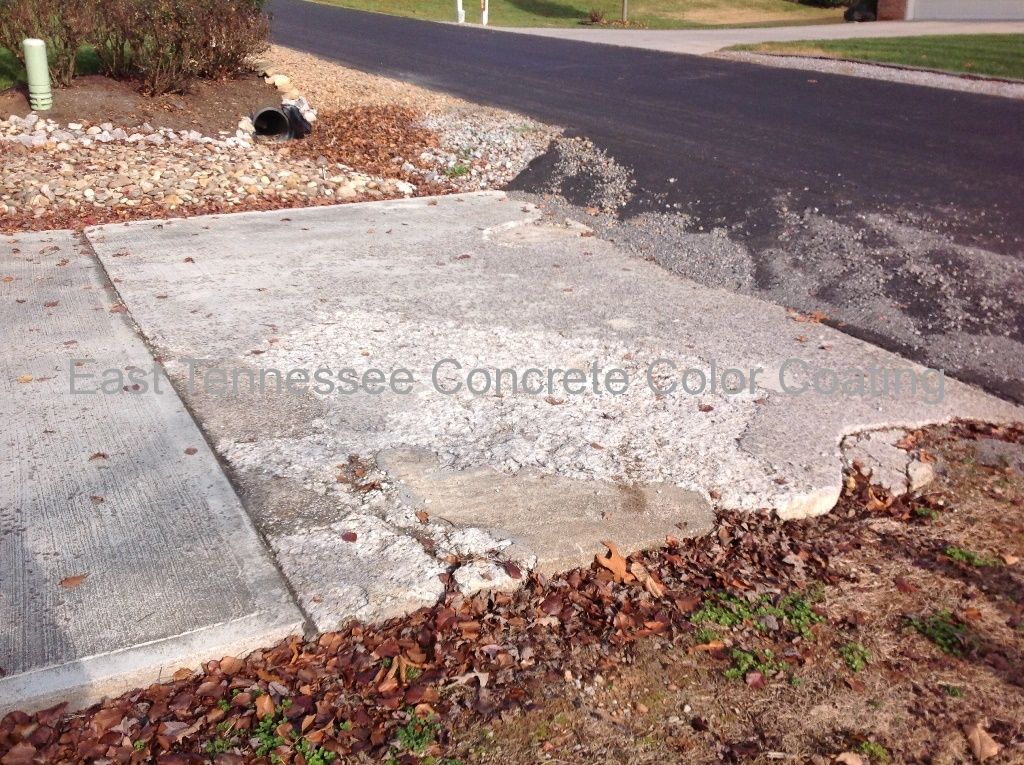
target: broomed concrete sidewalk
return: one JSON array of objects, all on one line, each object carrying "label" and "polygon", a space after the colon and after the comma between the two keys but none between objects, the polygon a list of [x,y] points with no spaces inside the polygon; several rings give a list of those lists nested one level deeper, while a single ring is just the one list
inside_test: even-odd
[{"label": "broomed concrete sidewalk", "polygon": [[501,31],[579,41],[686,54],[705,55],[734,45],[808,40],[874,38],[935,35],[1011,33],[1024,33],[1024,22],[966,22],[921,21],[917,22],[884,22],[813,25],[779,27],[711,29],[651,30],[570,28],[496,28]]},{"label": "broomed concrete sidewalk", "polygon": [[164,380],[163,392],[125,392],[121,395],[77,395],[69,393],[72,363],[78,375],[98,375],[81,383],[83,389],[95,387],[104,371],[152,370],[156,363],[120,306],[88,244],[68,231],[0,238],[0,421],[3,425],[0,477],[0,713],[68,700],[77,705],[149,683],[207,659],[244,653],[303,630],[303,621],[262,542],[188,411]]}]

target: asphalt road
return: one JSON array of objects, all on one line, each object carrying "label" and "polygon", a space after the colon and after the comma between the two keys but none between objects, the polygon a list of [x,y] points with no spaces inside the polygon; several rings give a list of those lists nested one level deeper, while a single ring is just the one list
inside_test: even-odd
[{"label": "asphalt road", "polygon": [[[719,227],[750,252],[748,274],[730,285],[694,259],[713,256],[693,243],[692,257],[656,251],[652,255],[687,276],[729,286],[807,310],[822,309],[843,328],[920,361],[940,366],[1011,398],[1024,401],[1024,319],[1022,255],[1024,251],[1024,102],[971,94],[698,57],[513,34],[357,12],[300,0],[271,0],[274,41],[369,71],[389,75],[479,102],[515,110],[587,136],[635,174],[638,192],[624,214],[626,221],[665,210],[686,213],[690,232]],[[525,189],[543,186],[545,169],[542,162],[518,184]],[[778,251],[783,240],[801,262],[789,268]],[[885,294],[879,305],[864,303],[862,292],[874,288]],[[909,272],[890,278],[908,257],[921,261]],[[822,220],[842,230],[831,239],[819,231]],[[863,259],[872,279],[851,278]],[[907,243],[903,226],[918,231],[918,241]],[[887,217],[885,226],[871,224],[876,214]],[[793,222],[792,211],[806,211],[803,220]],[[679,240],[663,239],[662,251]],[[842,250],[831,263],[829,249]]]}]

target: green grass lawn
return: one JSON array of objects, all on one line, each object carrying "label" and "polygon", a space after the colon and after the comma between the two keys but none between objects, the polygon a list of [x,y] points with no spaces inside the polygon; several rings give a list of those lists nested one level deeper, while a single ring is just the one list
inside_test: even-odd
[{"label": "green grass lawn", "polygon": [[824,56],[914,66],[960,73],[969,73],[1008,78],[1024,79],[1024,34],[994,34],[988,35],[926,36],[901,38],[811,41],[736,46],[730,49],[782,54]]},{"label": "green grass lawn", "polygon": [[[802,4],[794,0],[629,0],[629,18],[632,23],[649,28],[695,28],[713,26],[764,26],[842,22],[842,9],[824,9]],[[603,10],[606,22],[620,19],[622,0],[490,0],[490,24],[497,26],[524,27],[572,27],[585,22],[591,9]],[[438,21],[455,21],[455,0],[319,0],[344,7]],[[476,0],[463,0],[468,23],[480,23],[480,3]]]}]

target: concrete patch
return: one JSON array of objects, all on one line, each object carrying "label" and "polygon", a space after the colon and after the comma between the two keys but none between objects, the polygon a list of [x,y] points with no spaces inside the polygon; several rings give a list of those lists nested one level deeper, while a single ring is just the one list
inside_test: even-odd
[{"label": "concrete patch", "polygon": [[5,458],[0,479],[0,715],[13,708],[32,709],[65,699],[77,706],[148,683],[215,656],[242,654],[302,630],[304,622],[252,525],[185,407],[172,391],[123,392],[111,395],[71,395],[71,359],[81,359],[78,374],[152,367],[154,361],[117,304],[94,258],[70,231],[0,239],[0,321],[6,341],[0,344],[0,418],[4,423],[3,447]]},{"label": "concrete patch", "polygon": [[[543,217],[538,209],[492,192],[460,196],[94,228],[87,232],[141,329],[165,358],[172,377],[231,470],[246,502],[289,573],[306,604],[335,599],[314,615],[323,630],[349,617],[395,613],[396,581],[423,583],[403,607],[421,606],[441,565],[473,587],[482,579],[457,567],[510,560],[551,568],[585,562],[609,536],[627,550],[707,528],[710,504],[750,510],[769,508],[788,518],[827,512],[840,495],[843,437],[863,430],[924,425],[958,416],[1002,421],[1021,420],[1021,410],[947,378],[933,401],[924,392],[842,396],[785,391],[809,382],[819,368],[840,371],[863,383],[872,368],[925,371],[887,352],[758,300],[695,285],[581,230]],[[208,383],[207,369],[249,372],[351,368],[360,379],[370,370],[409,369],[414,379],[406,393],[277,392],[271,376],[265,391],[252,391],[244,373],[238,396]],[[372,516],[387,533],[417,540],[429,557],[401,554],[411,570],[339,561],[336,581],[317,581],[308,550],[336,550],[338,530]],[[498,391],[499,370],[592,368],[600,367],[601,392],[513,391],[509,377]],[[741,391],[722,390],[724,369],[761,370]],[[702,370],[709,382],[703,393],[686,393],[679,377],[688,368]],[[468,373],[477,368],[489,370],[491,387],[477,396],[468,390]],[[625,390],[610,394],[603,374],[616,367],[630,378]],[[806,366],[782,381],[779,374],[794,358]],[[360,591],[330,592],[353,578]]]},{"label": "concrete patch", "polygon": [[436,459],[423,451],[383,452],[377,461],[397,480],[407,502],[416,507],[430,507],[432,516],[460,528],[483,527],[513,544],[502,551],[506,556],[548,573],[587,565],[604,549],[600,540],[611,539],[627,550],[645,549],[663,544],[668,536],[684,537],[703,534],[712,529],[714,514],[709,502],[700,494],[668,484],[628,484],[597,480],[574,480],[528,468],[509,476],[487,466],[458,471],[442,470]]}]

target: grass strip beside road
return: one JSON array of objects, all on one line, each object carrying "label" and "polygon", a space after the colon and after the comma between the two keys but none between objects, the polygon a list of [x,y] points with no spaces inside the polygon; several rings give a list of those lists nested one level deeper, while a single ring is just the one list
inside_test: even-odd
[{"label": "grass strip beside road", "polygon": [[789,42],[775,42],[734,46],[728,50],[801,56],[818,56],[925,68],[958,73],[984,75],[1003,78],[1024,79],[1024,34],[992,34],[988,35],[959,35]]},{"label": "grass strip beside road", "polygon": [[[842,8],[819,8],[787,0],[691,0],[681,3],[676,0],[629,0],[629,18],[632,26],[656,29],[793,25],[842,22]],[[621,18],[621,0],[489,0],[489,20],[491,25],[509,27],[575,27],[589,23],[590,10],[603,12],[606,24],[591,25],[595,28],[622,28],[607,22],[614,22]],[[455,21],[455,0],[317,0],[347,8],[436,21]],[[474,0],[463,0],[467,23],[480,23],[480,5]]]}]

